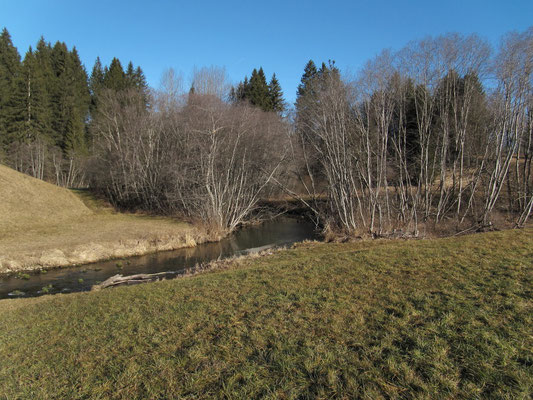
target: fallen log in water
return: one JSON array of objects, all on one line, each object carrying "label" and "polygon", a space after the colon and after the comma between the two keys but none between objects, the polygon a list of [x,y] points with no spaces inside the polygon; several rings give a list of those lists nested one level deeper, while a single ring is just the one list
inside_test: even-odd
[{"label": "fallen log in water", "polygon": [[134,275],[124,276],[120,274],[115,275],[107,279],[103,282],[99,284],[92,286],[91,290],[98,290],[106,288],[111,287],[122,285],[130,285],[148,282],[158,281],[163,279],[170,278],[174,278],[180,272],[169,271],[165,272],[150,274],[138,274]]}]

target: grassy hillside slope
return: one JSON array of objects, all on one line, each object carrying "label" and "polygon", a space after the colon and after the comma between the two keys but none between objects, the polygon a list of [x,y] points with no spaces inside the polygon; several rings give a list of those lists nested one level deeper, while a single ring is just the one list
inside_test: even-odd
[{"label": "grassy hillside slope", "polygon": [[192,245],[205,240],[203,234],[188,224],[168,218],[163,218],[119,213],[95,200],[88,192],[68,190],[27,176],[0,164],[0,273],[80,264],[117,257],[138,255],[161,250],[169,250]]},{"label": "grassy hillside slope", "polygon": [[85,293],[0,301],[0,398],[68,399],[206,399],[215,398],[258,399],[394,398],[443,399],[529,399],[533,391],[533,291],[533,229],[442,239],[414,241],[378,241],[347,244],[307,244],[266,257],[240,260],[228,270],[178,280]]},{"label": "grassy hillside slope", "polygon": [[29,225],[33,226],[54,224],[71,219],[91,215],[92,211],[75,195],[71,191],[25,175],[0,164],[0,232],[23,229]]}]

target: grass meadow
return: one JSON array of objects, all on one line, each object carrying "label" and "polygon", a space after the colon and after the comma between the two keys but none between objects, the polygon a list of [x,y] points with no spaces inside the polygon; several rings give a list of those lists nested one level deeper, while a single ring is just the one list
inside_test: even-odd
[{"label": "grass meadow", "polygon": [[85,293],[0,301],[0,399],[202,399],[206,398],[265,399],[529,399],[533,391],[533,303],[532,299],[533,229],[486,233],[453,238],[410,241],[381,240],[339,244],[308,243],[267,256],[236,260],[229,269],[171,281]]}]

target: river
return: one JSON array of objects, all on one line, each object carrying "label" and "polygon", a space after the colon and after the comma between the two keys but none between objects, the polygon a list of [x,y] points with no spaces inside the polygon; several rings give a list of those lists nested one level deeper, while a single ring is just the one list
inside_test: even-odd
[{"label": "river", "polygon": [[66,293],[90,290],[92,286],[103,281],[116,274],[129,275],[144,273],[153,273],[169,271],[179,271],[193,266],[197,264],[231,256],[244,254],[272,247],[286,246],[308,239],[312,240],[320,238],[314,225],[306,221],[293,218],[280,217],[259,225],[244,228],[218,242],[202,244],[192,248],[187,248],[174,251],[161,252],[142,256],[101,262],[75,267],[69,267],[53,269],[45,272],[9,276],[0,278],[0,298],[34,297],[45,294]]}]

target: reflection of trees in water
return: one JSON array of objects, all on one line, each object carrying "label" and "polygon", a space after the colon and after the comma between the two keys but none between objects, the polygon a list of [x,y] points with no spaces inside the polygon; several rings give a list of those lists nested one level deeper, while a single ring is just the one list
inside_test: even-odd
[{"label": "reflection of trees in water", "polygon": [[303,222],[288,218],[280,218],[274,221],[269,221],[257,226],[253,226],[242,229],[218,242],[208,243],[202,244],[195,247],[182,249],[170,252],[159,253],[157,259],[151,259],[150,262],[158,264],[165,263],[170,270],[178,270],[192,266],[197,263],[205,262],[231,256],[244,250],[270,245],[302,240],[308,238],[314,238],[314,227],[312,224]]}]

